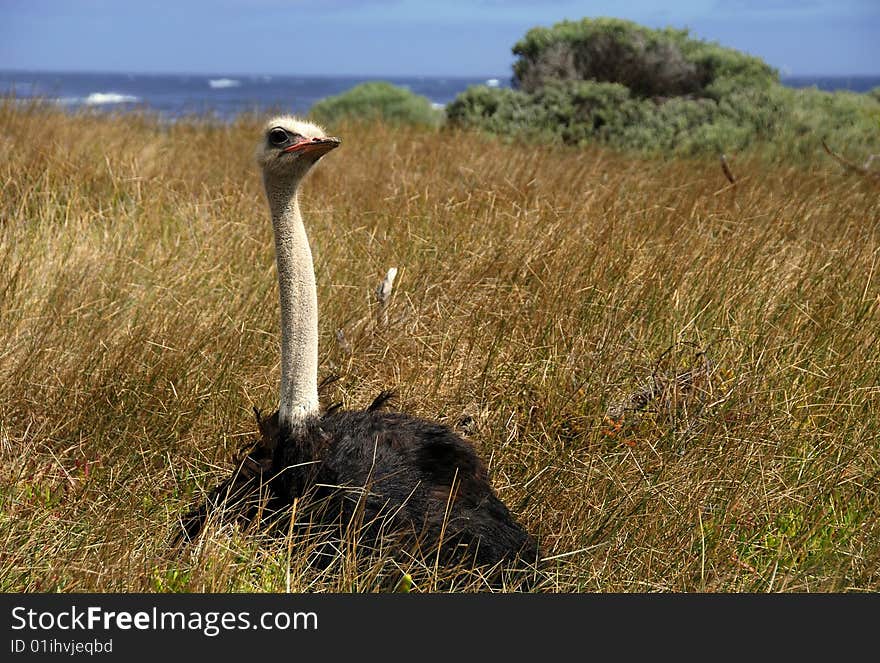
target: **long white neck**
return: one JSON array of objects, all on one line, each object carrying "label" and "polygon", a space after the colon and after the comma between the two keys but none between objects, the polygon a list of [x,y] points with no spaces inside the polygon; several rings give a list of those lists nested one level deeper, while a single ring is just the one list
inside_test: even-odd
[{"label": "long white neck", "polygon": [[299,208],[296,188],[275,189],[266,186],[272,215],[279,286],[281,322],[281,376],[279,414],[279,423],[282,430],[289,431],[302,425],[308,418],[317,414],[319,409],[317,386],[318,352],[318,319],[317,296],[312,255]]}]

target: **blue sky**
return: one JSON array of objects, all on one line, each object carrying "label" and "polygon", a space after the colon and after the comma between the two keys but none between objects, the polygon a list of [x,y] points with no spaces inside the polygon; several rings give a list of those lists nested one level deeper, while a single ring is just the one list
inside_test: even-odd
[{"label": "blue sky", "polygon": [[508,76],[513,59],[510,48],[530,27],[589,16],[616,16],[656,27],[689,27],[694,35],[760,56],[788,75],[880,75],[880,0],[693,0],[677,1],[546,0],[538,3],[521,0],[93,0],[0,0],[0,69],[150,72],[303,74]]}]

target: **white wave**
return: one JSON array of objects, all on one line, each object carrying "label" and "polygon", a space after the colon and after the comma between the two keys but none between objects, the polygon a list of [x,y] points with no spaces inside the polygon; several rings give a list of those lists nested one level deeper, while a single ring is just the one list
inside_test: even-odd
[{"label": "white wave", "polygon": [[209,84],[212,89],[221,89],[237,87],[241,85],[240,81],[234,79],[224,78],[218,79],[210,79]]},{"label": "white wave", "polygon": [[[87,105],[98,105],[124,103],[136,103],[140,101],[140,97],[113,92],[95,92],[90,94],[84,99],[80,100]],[[67,97],[62,103],[69,100]]]},{"label": "white wave", "polygon": [[493,78],[491,78],[486,80],[486,85],[489,87],[499,87],[500,83],[499,79]]}]

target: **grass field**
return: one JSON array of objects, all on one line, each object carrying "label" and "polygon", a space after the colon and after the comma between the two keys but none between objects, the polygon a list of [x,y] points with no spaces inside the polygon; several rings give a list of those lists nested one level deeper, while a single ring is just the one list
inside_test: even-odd
[{"label": "grass field", "polygon": [[[321,376],[339,375],[323,396],[362,408],[383,388],[399,389],[398,407],[463,429],[488,462],[494,488],[541,544],[548,561],[537,577],[536,591],[878,591],[880,578],[880,189],[818,153],[810,163],[776,164],[744,155],[730,157],[737,184],[730,186],[716,160],[642,160],[609,151],[504,144],[478,135],[375,125],[334,127],[344,146],[324,159],[304,187],[303,210],[315,255],[320,310]],[[330,569],[309,568],[307,547],[219,528],[183,555],[167,548],[176,517],[229,472],[229,458],[257,431],[251,407],[275,407],[279,335],[271,225],[253,155],[261,117],[219,127],[195,120],[165,126],[143,116],[79,117],[6,103],[0,111],[0,589],[6,591],[375,591],[409,571],[419,591],[441,587],[435,575],[376,556],[363,560],[344,549]],[[385,325],[375,325],[374,289],[390,266],[400,268]],[[478,577],[442,586],[481,590]]]}]

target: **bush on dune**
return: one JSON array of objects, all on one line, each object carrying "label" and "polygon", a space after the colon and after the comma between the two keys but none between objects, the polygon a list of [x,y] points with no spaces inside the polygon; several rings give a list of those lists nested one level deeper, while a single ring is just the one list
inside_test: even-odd
[{"label": "bush on dune", "polygon": [[513,53],[519,58],[514,67],[515,80],[523,91],[534,92],[544,86],[548,80],[590,80],[621,83],[636,95],[644,97],[692,95],[711,96],[711,89],[716,80],[737,79],[748,81],[752,85],[768,85],[778,81],[778,73],[760,59],[710,43],[690,38],[688,31],[675,29],[653,30],[628,21],[606,18],[561,22],[550,28],[533,28],[513,48]]},{"label": "bush on dune", "polygon": [[781,86],[777,71],[758,58],[722,46],[689,37],[687,30],[652,30],[617,18],[574,21],[564,21],[550,28],[534,28],[515,47],[514,90],[475,86],[463,92],[446,110],[451,125],[473,127],[509,137],[555,141],[577,145],[593,142],[651,153],[682,154],[738,150],[762,144],[774,153],[808,154],[818,148],[823,138],[844,150],[880,150],[877,122],[880,115],[880,91],[863,94],[822,92],[814,88],[796,90]]},{"label": "bush on dune", "polygon": [[442,120],[442,112],[432,107],[430,100],[401,87],[382,81],[376,81],[360,84],[341,94],[323,99],[312,107],[310,115],[319,122],[331,125],[342,120],[351,120],[370,121],[381,120],[391,124],[401,124],[423,126],[438,126]]}]

